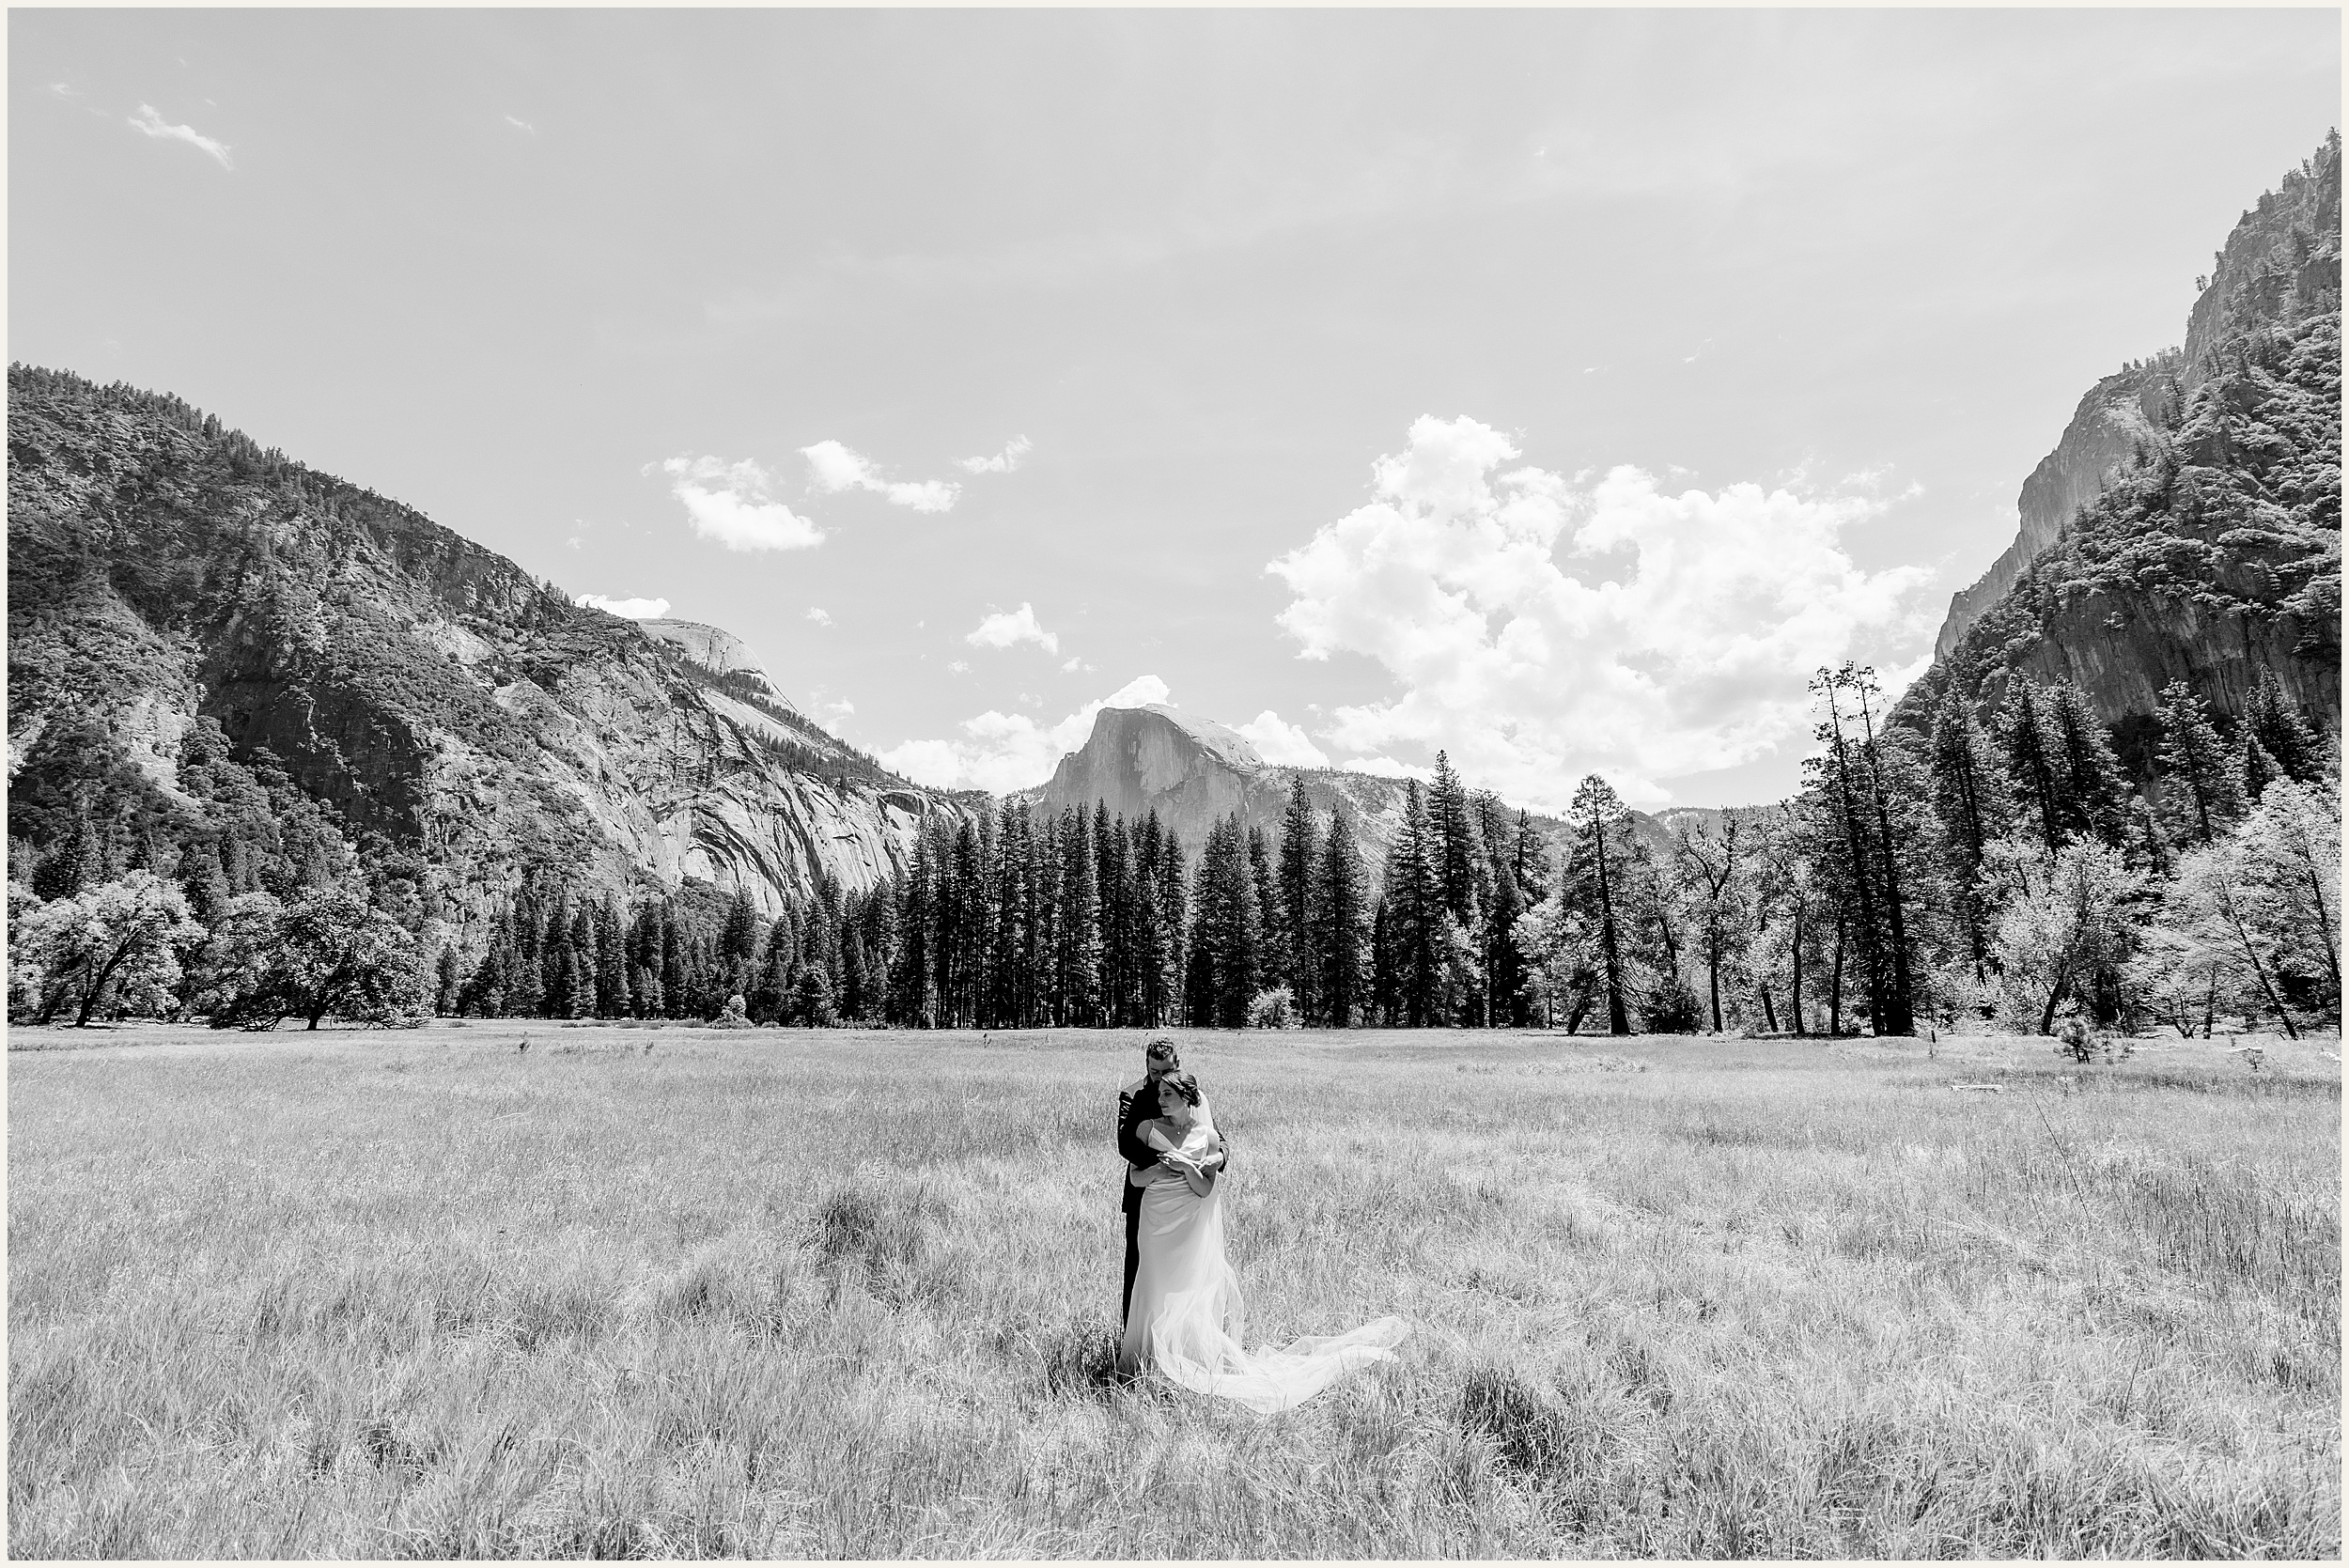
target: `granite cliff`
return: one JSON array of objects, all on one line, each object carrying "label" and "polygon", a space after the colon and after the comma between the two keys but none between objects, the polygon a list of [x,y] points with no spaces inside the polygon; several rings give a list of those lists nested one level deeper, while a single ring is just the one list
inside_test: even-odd
[{"label": "granite cliff", "polygon": [[175,398],[18,365],[9,377],[9,837],[22,855],[54,841],[79,814],[95,817],[118,858],[210,845],[266,883],[365,848],[371,862],[401,865],[423,897],[462,922],[531,871],[613,892],[674,890],[688,877],[749,893],[765,910],[807,894],[824,873],[849,888],[870,886],[902,862],[923,817],[965,807],[897,778],[809,721],[727,633],[684,621],[633,623],[581,607],[507,561],[401,505],[264,449]]},{"label": "granite cliff", "polygon": [[[1137,818],[1153,811],[1194,856],[1213,822],[1233,814],[1275,838],[1295,782],[1301,781],[1313,810],[1324,819],[1341,807],[1351,820],[1365,862],[1376,872],[1401,825],[1406,806],[1406,784],[1400,779],[1334,768],[1303,768],[1268,764],[1251,742],[1226,726],[1159,704],[1131,708],[1103,708],[1084,746],[1062,758],[1050,782],[1020,796],[1055,811],[1070,804],[1090,811],[1097,799],[1112,814]],[[1566,828],[1558,818],[1532,814],[1532,825],[1547,841],[1555,842]]]},{"label": "granite cliff", "polygon": [[[2023,535],[1984,582],[1958,597],[1939,641],[1936,667],[1905,697],[1899,711],[1914,722],[1952,685],[1977,703],[1998,703],[2014,675],[2079,683],[2131,759],[2141,763],[2160,687],[2183,679],[2224,717],[2242,712],[2265,670],[2306,712],[2338,735],[2341,722],[2341,147],[2338,133],[2237,222],[2193,308],[2184,347],[2099,383],[2057,450],[2033,476]],[[2048,529],[2051,507],[2086,489],[2098,467],[2095,493]],[[2005,571],[2005,588],[1970,598]]]},{"label": "granite cliff", "polygon": [[2221,368],[2224,349],[2264,328],[2322,312],[2327,298],[2337,312],[2341,283],[2340,147],[2336,132],[2316,154],[2243,214],[2218,252],[2189,315],[2183,345],[2130,364],[2099,380],[2083,397],[2060,440],[2025,482],[2017,500],[2018,535],[1979,581],[1955,595],[1936,643],[1937,660],[1955,655],[1964,636],[2118,475],[2137,463],[2179,419],[2184,400]]}]

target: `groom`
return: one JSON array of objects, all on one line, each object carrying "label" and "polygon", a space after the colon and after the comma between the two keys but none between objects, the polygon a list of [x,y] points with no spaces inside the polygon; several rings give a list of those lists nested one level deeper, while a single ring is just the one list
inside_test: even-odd
[{"label": "groom", "polygon": [[[1158,1090],[1160,1079],[1179,1070],[1179,1059],[1173,1040],[1163,1035],[1147,1042],[1144,1078],[1120,1091],[1116,1146],[1132,1172],[1146,1171],[1158,1164],[1158,1157],[1139,1136],[1142,1124],[1160,1115]],[[1122,1182],[1126,1239],[1121,1325],[1128,1312],[1139,1263],[1139,1226],[1143,1190],[1129,1179]],[[1209,1157],[1206,1167],[1228,1166],[1228,1141],[1225,1148]]]}]

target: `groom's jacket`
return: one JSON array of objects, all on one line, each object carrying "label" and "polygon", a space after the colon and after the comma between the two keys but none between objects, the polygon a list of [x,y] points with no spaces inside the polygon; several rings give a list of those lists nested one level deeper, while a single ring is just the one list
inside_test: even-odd
[{"label": "groom's jacket", "polygon": [[[1118,1152],[1132,1170],[1141,1170],[1158,1162],[1158,1155],[1141,1139],[1139,1127],[1158,1114],[1155,1094],[1145,1093],[1150,1083],[1146,1077],[1120,1091],[1117,1139]],[[1128,1212],[1139,1210],[1143,1190],[1128,1180],[1122,1183],[1124,1190],[1123,1206]],[[1224,1156],[1223,1171],[1228,1174],[1231,1165],[1230,1141],[1220,1126],[1214,1130],[1223,1139]]]}]

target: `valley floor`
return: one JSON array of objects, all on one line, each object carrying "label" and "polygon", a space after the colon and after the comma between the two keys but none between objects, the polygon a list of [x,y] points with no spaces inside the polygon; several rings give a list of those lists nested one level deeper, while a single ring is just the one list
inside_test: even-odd
[{"label": "valley floor", "polygon": [[1258,1343],[1399,1313],[1415,1325],[1399,1358],[1274,1419],[1109,1374],[1120,1245],[1112,1096],[1139,1069],[1140,1033],[712,1032],[503,1020],[395,1033],[224,1034],[171,1028],[13,1032],[8,1088],[8,1545],[11,1556],[465,1555],[1053,1556],[2031,1555],[2337,1557],[2341,1549],[2340,1041],[2139,1041],[2127,1061],[2082,1066],[2008,1036],[1911,1043],[1383,1032],[1178,1035],[1236,1146],[1228,1223]]}]

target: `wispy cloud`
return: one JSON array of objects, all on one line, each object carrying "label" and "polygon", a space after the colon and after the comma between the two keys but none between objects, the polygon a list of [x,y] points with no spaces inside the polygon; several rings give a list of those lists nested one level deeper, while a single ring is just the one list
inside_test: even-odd
[{"label": "wispy cloud", "polygon": [[907,506],[923,513],[941,513],[951,509],[958,497],[958,487],[945,481],[893,482],[884,478],[875,464],[838,441],[827,440],[801,449],[809,463],[815,485],[832,494],[853,488],[882,494],[893,504]]},{"label": "wispy cloud", "polygon": [[580,607],[596,609],[625,619],[640,620],[664,617],[671,607],[669,600],[658,598],[614,598],[593,594],[576,596],[573,602]]},{"label": "wispy cloud", "polygon": [[971,645],[1007,648],[1021,643],[1033,643],[1049,653],[1057,655],[1059,643],[1057,634],[1041,628],[1030,603],[1022,602],[1016,612],[990,613],[973,629],[964,639]]},{"label": "wispy cloud", "polygon": [[811,549],[820,544],[825,535],[815,523],[791,512],[783,503],[771,499],[772,478],[751,458],[730,465],[718,458],[677,456],[658,465],[671,479],[671,493],[683,505],[694,531],[736,551]]},{"label": "wispy cloud", "polygon": [[202,134],[190,126],[166,123],[153,106],[142,103],[136,115],[125,122],[152,138],[182,141],[196,147],[213,158],[226,169],[233,169],[229,146]]},{"label": "wispy cloud", "polygon": [[1033,449],[1033,442],[1024,435],[1015,436],[996,456],[957,458],[957,466],[971,474],[994,473],[1009,473],[1015,471]]},{"label": "wispy cloud", "polygon": [[503,117],[507,124],[524,132],[534,136],[537,134],[535,126],[510,114],[506,114]]}]

